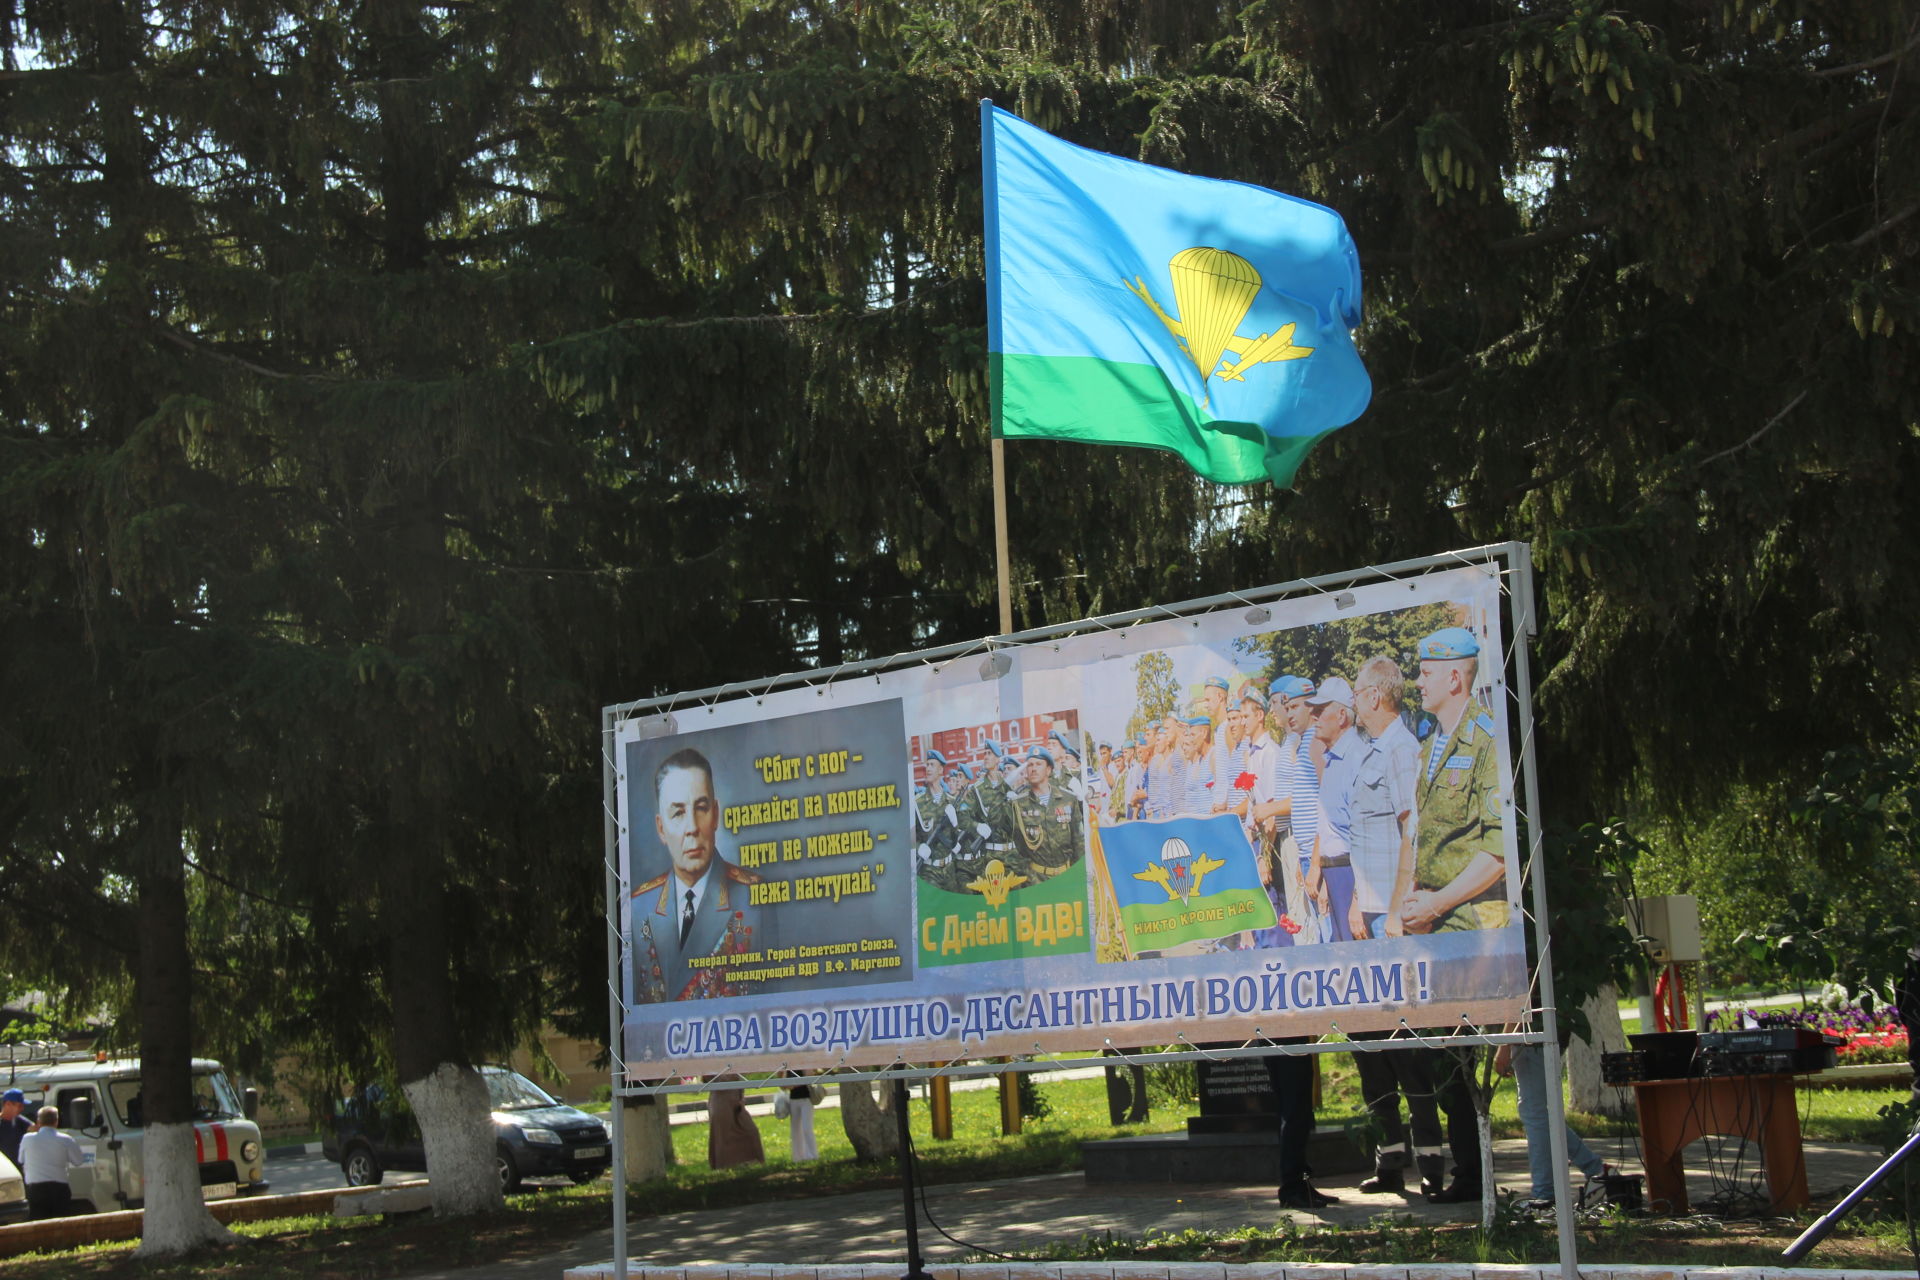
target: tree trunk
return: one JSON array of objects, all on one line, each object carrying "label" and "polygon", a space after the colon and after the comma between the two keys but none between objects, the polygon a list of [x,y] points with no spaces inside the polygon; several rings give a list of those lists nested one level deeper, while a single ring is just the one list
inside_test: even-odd
[{"label": "tree trunk", "polygon": [[897,1123],[893,1110],[893,1092],[890,1084],[883,1084],[877,1100],[870,1082],[839,1084],[841,1118],[844,1129],[859,1161],[877,1162],[895,1157],[899,1151]]},{"label": "tree trunk", "polygon": [[391,884],[400,888],[383,903],[389,935],[388,985],[392,997],[397,1074],[420,1125],[437,1218],[492,1212],[505,1205],[495,1165],[495,1141],[489,1094],[484,1082],[468,1063],[455,1021],[440,872],[439,845],[432,835],[415,830],[403,849],[396,849]]},{"label": "tree trunk", "polygon": [[495,1163],[496,1147],[486,1084],[471,1066],[442,1062],[427,1076],[404,1082],[403,1089],[420,1125],[431,1184],[435,1217],[448,1217],[491,1212],[503,1208],[503,1194]]},{"label": "tree trunk", "polygon": [[1600,1054],[1623,1051],[1629,1047],[1618,1013],[1616,988],[1610,983],[1602,986],[1584,1007],[1592,1040],[1573,1039],[1566,1055],[1571,1108],[1579,1111],[1623,1117],[1633,1111],[1632,1091],[1601,1083]]},{"label": "tree trunk", "polygon": [[145,1207],[140,1256],[179,1255],[210,1243],[230,1241],[230,1231],[213,1217],[203,1201],[193,1126],[191,990],[187,911],[178,822],[162,817],[146,835],[148,858],[138,884],[139,969],[136,980],[139,1013],[143,1106],[147,1121],[142,1156]]},{"label": "tree trunk", "polygon": [[675,1160],[672,1144],[669,1107],[662,1098],[622,1098],[624,1130],[624,1171],[628,1182],[641,1182],[664,1176]]}]

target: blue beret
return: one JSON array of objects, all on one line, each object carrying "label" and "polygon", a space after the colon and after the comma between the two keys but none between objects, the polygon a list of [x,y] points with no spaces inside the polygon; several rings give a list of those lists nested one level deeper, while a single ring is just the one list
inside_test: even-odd
[{"label": "blue beret", "polygon": [[1291,675],[1284,675],[1274,684],[1274,692],[1284,698],[1311,696],[1315,691],[1316,686],[1313,682],[1302,677]]},{"label": "blue beret", "polygon": [[1243,687],[1240,695],[1243,702],[1253,702],[1264,709],[1268,706],[1268,697],[1256,685],[1249,683]]},{"label": "blue beret", "polygon": [[964,763],[956,763],[949,771],[949,776],[956,774],[964,776],[967,780],[971,781],[974,776],[973,770]]},{"label": "blue beret", "polygon": [[950,763],[942,753],[935,749],[930,749],[927,753],[927,758],[932,761],[945,765]]},{"label": "blue beret", "polygon": [[1225,677],[1217,676],[1207,677],[1204,683],[1206,687],[1218,688],[1224,691],[1229,690],[1229,682]]},{"label": "blue beret", "polygon": [[1004,754],[1004,749],[998,741],[990,738],[987,738],[982,740],[984,748],[990,753],[996,756],[1000,756]]},{"label": "blue beret", "polygon": [[1043,760],[1051,766],[1056,765],[1055,756],[1044,747],[1036,746],[1030,749],[1027,757],[1029,761],[1036,759]]},{"label": "blue beret", "polygon": [[1111,751],[1113,748],[1113,744],[1109,741],[1102,741],[1098,743],[1099,748]]},{"label": "blue beret", "polygon": [[1201,715],[1194,715],[1183,719],[1182,723],[1189,726],[1202,725],[1211,725],[1212,721],[1207,716]]},{"label": "blue beret", "polygon": [[1475,636],[1467,628],[1453,627],[1436,631],[1419,642],[1417,652],[1420,660],[1449,660],[1476,657],[1481,649]]}]

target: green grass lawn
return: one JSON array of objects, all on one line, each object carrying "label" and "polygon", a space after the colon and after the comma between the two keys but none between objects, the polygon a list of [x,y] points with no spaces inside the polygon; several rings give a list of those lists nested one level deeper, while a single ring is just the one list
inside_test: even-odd
[{"label": "green grass lawn", "polygon": [[[1116,1128],[1108,1124],[1105,1085],[1101,1079],[1039,1081],[1038,1088],[1050,1114],[1025,1123],[1023,1135],[1011,1138],[1000,1135],[998,1089],[953,1091],[954,1140],[936,1142],[930,1134],[930,1115],[920,1088],[914,1089],[909,1119],[916,1148],[930,1180],[986,1179],[1079,1169],[1079,1142],[1098,1138],[1181,1130],[1198,1102],[1170,1105],[1157,1102],[1147,1123]],[[869,1182],[855,1163],[836,1109],[816,1111],[816,1131],[822,1159],[813,1169],[791,1164],[788,1121],[764,1116],[757,1121],[768,1163],[721,1171],[706,1169],[707,1125],[704,1121],[673,1126],[677,1166],[659,1188],[661,1209],[729,1202],[752,1186],[774,1195],[824,1194]],[[1803,1132],[1816,1141],[1879,1142],[1890,1132],[1880,1110],[1907,1097],[1906,1088],[1807,1088],[1800,1090]],[[1322,1101],[1317,1115],[1327,1125],[1363,1117],[1356,1071],[1348,1054],[1321,1056]],[[1613,1139],[1625,1139],[1617,1163],[1635,1160],[1631,1137],[1637,1130],[1632,1119],[1573,1112],[1569,1120],[1584,1136],[1610,1140],[1603,1154],[1614,1157]],[[1512,1080],[1498,1080],[1489,1111],[1493,1133],[1500,1138],[1523,1137]]]}]

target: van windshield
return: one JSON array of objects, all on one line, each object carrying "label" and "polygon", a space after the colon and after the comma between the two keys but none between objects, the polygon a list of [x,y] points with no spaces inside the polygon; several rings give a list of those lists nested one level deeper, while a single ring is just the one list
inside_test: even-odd
[{"label": "van windshield", "polygon": [[204,1072],[193,1075],[193,1119],[198,1120],[236,1120],[244,1117],[238,1096],[223,1071]]},{"label": "van windshield", "polygon": [[[192,1079],[192,1119],[196,1121],[236,1120],[243,1117],[238,1097],[223,1071],[195,1073]],[[142,1081],[137,1078],[116,1080],[109,1083],[108,1092],[122,1125],[130,1129],[144,1128],[144,1113]]]},{"label": "van windshield", "polygon": [[108,1088],[109,1095],[121,1125],[132,1130],[144,1127],[142,1088],[140,1079],[110,1081]]}]

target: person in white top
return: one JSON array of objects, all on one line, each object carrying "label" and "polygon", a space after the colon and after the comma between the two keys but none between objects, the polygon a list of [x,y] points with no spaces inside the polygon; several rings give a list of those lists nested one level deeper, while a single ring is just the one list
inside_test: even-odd
[{"label": "person in white top", "polygon": [[71,1193],[66,1170],[86,1163],[78,1142],[58,1129],[59,1111],[54,1106],[43,1106],[38,1113],[38,1129],[20,1139],[21,1171],[26,1188],[30,1217],[36,1220],[66,1216],[71,1209]]},{"label": "person in white top", "polygon": [[1353,932],[1356,939],[1401,934],[1400,907],[1412,887],[1414,864],[1415,801],[1418,743],[1401,718],[1405,676],[1393,658],[1381,655],[1362,664],[1357,675],[1354,706],[1364,741],[1350,797],[1352,867],[1355,880]]},{"label": "person in white top", "polygon": [[[1253,777],[1251,790],[1244,794],[1238,807],[1256,858],[1260,881],[1275,909],[1276,921],[1273,927],[1250,931],[1244,947],[1293,946],[1284,881],[1281,871],[1280,830],[1284,829],[1291,799],[1277,800],[1284,749],[1268,732],[1268,696],[1251,682],[1243,687],[1240,709],[1244,726],[1248,726],[1244,770]],[[1291,760],[1287,760],[1289,780]]]}]

